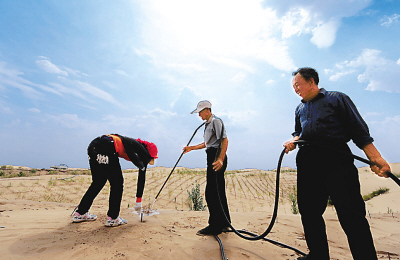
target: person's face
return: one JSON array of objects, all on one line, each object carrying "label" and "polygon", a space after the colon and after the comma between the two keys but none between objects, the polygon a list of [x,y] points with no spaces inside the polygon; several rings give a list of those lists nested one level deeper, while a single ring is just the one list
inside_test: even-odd
[{"label": "person's face", "polygon": [[313,80],[311,79],[308,81],[303,78],[300,74],[298,74],[293,78],[292,83],[293,87],[296,93],[304,99],[307,100],[308,97],[312,94],[313,86]]},{"label": "person's face", "polygon": [[149,163],[150,165],[154,165],[155,161],[155,158],[152,158]]},{"label": "person's face", "polygon": [[208,120],[208,119],[210,115],[210,110],[206,108],[202,110],[199,112],[199,116],[203,119],[201,120]]}]

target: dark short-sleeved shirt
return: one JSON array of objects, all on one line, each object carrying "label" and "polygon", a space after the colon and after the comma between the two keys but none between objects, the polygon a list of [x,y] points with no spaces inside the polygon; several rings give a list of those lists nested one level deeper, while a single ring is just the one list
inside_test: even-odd
[{"label": "dark short-sleeved shirt", "polygon": [[312,141],[331,144],[341,144],[349,142],[351,140],[361,149],[366,145],[374,141],[370,135],[368,127],[350,98],[344,93],[333,91],[327,91],[321,87],[319,94],[313,100],[300,103],[297,107],[295,113],[295,132],[291,135],[299,136],[301,140]]}]

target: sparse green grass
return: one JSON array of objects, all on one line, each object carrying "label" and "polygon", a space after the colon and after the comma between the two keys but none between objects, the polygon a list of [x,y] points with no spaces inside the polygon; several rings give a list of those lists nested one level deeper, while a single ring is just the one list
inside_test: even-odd
[{"label": "sparse green grass", "polygon": [[183,168],[185,169],[177,169],[176,172],[177,174],[182,175],[186,175],[201,174],[206,174],[206,171],[200,171],[194,170],[187,168]]},{"label": "sparse green grass", "polygon": [[389,190],[389,188],[384,187],[382,188],[382,187],[378,189],[379,190],[374,191],[367,195],[364,195],[363,198],[364,201],[367,201],[377,196],[388,192]]}]

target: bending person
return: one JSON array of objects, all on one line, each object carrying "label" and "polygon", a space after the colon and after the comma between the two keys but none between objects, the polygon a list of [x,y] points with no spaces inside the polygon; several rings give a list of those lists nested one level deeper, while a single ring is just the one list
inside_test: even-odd
[{"label": "bending person", "polygon": [[123,190],[124,179],[119,161],[119,157],[132,162],[135,166],[139,168],[139,174],[137,184],[136,203],[135,210],[140,210],[142,205],[142,197],[144,189],[146,169],[148,164],[153,165],[158,153],[156,145],[150,142],[139,139],[135,139],[115,134],[105,135],[96,138],[88,145],[88,153],[89,161],[92,177],[92,183],[82,198],[73,217],[73,222],[79,222],[96,220],[97,216],[89,213],[89,210],[94,200],[108,180],[110,184],[109,209],[107,213],[108,217],[105,224],[107,226],[117,226],[128,222],[119,216]]}]

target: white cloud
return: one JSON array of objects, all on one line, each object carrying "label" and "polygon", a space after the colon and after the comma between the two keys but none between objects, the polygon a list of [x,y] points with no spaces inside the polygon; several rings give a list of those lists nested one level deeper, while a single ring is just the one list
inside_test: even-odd
[{"label": "white cloud", "polygon": [[173,0],[169,1],[155,0],[150,0],[141,3],[145,14],[144,26],[142,35],[147,47],[135,51],[137,55],[143,55],[144,53],[153,59],[157,65],[164,67],[170,64],[171,60],[177,61],[177,64],[200,64],[204,69],[214,65],[209,61],[224,60],[229,62],[224,65],[246,67],[246,71],[254,71],[252,62],[261,60],[281,70],[291,70],[294,66],[287,49],[286,43],[276,38],[279,32],[279,21],[271,9],[262,7],[261,0],[238,0],[234,1],[224,0],[219,1],[209,0],[199,1]]},{"label": "white cloud", "polygon": [[39,109],[35,108],[29,108],[28,111],[34,113],[41,113],[41,111]]},{"label": "white cloud", "polygon": [[74,81],[74,83],[78,88],[79,89],[86,93],[115,105],[121,107],[123,106],[110,94],[99,88],[95,87],[90,84],[86,82],[78,81]]},{"label": "white cloud", "polygon": [[397,23],[399,21],[400,17],[400,15],[396,13],[391,16],[384,16],[383,20],[382,18],[381,20],[381,24],[382,26],[386,26],[388,27],[392,25],[393,23]]},{"label": "white cloud", "polygon": [[[352,69],[348,69],[343,71],[337,72],[333,75],[329,77],[329,80],[333,81],[337,81],[338,80],[342,77],[346,75],[348,75],[356,72],[356,70]],[[326,73],[329,74],[331,70],[326,70]]]},{"label": "white cloud", "polygon": [[68,74],[66,71],[62,70],[48,60],[48,58],[41,56],[40,55],[40,60],[37,60],[36,63],[38,66],[40,68],[49,73],[62,75],[63,76],[68,76]]},{"label": "white cloud", "polygon": [[53,122],[53,123],[61,126],[68,129],[86,129],[84,130],[96,129],[96,124],[87,120],[79,118],[78,115],[74,114],[69,114],[65,113],[63,114],[57,115],[53,115],[47,114],[44,120],[47,120]]},{"label": "white cloud", "polygon": [[244,121],[245,122],[249,120],[251,121],[255,116],[259,114],[260,113],[254,110],[247,109],[247,110],[236,111],[232,112],[219,112],[218,115],[222,117],[226,117],[228,119],[225,121],[230,123],[228,124],[235,125],[242,125]]},{"label": "white cloud", "polygon": [[200,64],[188,63],[190,64],[169,63],[164,65],[168,68],[170,68],[182,73],[194,72],[198,72],[207,71],[208,69]]},{"label": "white cloud", "polygon": [[72,75],[78,77],[84,76],[88,76],[88,75],[77,70],[76,70],[63,66],[60,67],[52,63],[48,57],[40,56],[39,55],[39,60],[36,61],[37,66],[43,70],[49,73],[53,74],[57,74],[60,78],[64,78]]},{"label": "white cloud", "polygon": [[366,118],[371,117],[380,117],[384,114],[377,112],[367,112],[364,117]]},{"label": "white cloud", "polygon": [[269,79],[271,80],[266,81],[265,83],[266,85],[270,85],[274,83],[276,81]]},{"label": "white cloud", "polygon": [[282,38],[288,38],[294,35],[313,33],[310,41],[319,48],[326,48],[331,46],[335,41],[337,31],[340,25],[341,18],[350,17],[355,15],[372,3],[372,0],[354,0],[350,1],[346,0],[326,0],[324,1],[312,0],[305,2],[304,1],[300,2],[296,0],[282,0],[277,3],[271,3],[278,13],[283,13],[281,20],[282,28]]},{"label": "white cloud", "polygon": [[88,75],[77,70],[72,69],[65,67],[62,68],[66,71],[67,71],[67,72],[70,76],[71,74],[78,77],[82,76],[86,76],[87,77]]},{"label": "white cloud", "polygon": [[[391,117],[390,117],[386,117],[382,119],[373,121],[369,121],[368,124],[369,124],[371,129],[370,128],[371,133],[374,133],[374,137],[376,140],[380,140],[379,142],[381,143],[385,141],[388,143],[389,147],[393,147],[386,150],[391,153],[396,153],[395,150],[396,150],[395,145],[392,140],[396,140],[398,135],[398,129],[400,129],[400,117],[399,115]],[[398,156],[393,156],[393,160],[397,160]],[[389,154],[387,155],[382,155],[385,156],[389,156]],[[398,162],[396,161],[391,161],[394,162]],[[382,150],[381,153],[383,152]]]},{"label": "white cloud", "polygon": [[60,96],[64,94],[71,95],[75,96],[84,100],[89,100],[85,94],[85,93],[113,104],[121,107],[121,106],[112,95],[104,91],[99,88],[95,87],[88,83],[81,81],[70,81],[63,77],[61,79],[64,84],[58,82],[49,84],[51,87],[40,84],[37,84],[23,78],[23,73],[17,70],[8,69],[5,62],[0,62],[0,85],[4,87],[10,86],[21,90],[23,94],[29,98],[34,99],[44,99],[45,97],[44,93],[37,90],[40,90]]},{"label": "white cloud", "polygon": [[297,8],[299,9],[294,9],[290,10],[281,18],[282,26],[282,37],[284,38],[288,38],[294,35],[299,35],[304,32],[306,33],[311,31],[311,28],[307,25],[311,22],[310,11],[303,8]]},{"label": "white cloud", "polygon": [[116,69],[115,68],[114,72],[120,75],[125,76],[129,76],[125,71]]},{"label": "white cloud", "polygon": [[339,80],[341,76],[363,70],[363,72],[357,76],[360,83],[368,83],[366,90],[375,91],[400,92],[400,88],[398,84],[400,80],[399,63],[382,57],[380,50],[370,49],[364,49],[360,55],[350,62],[346,61],[336,65],[334,69],[327,71],[333,74],[329,79],[333,81]]},{"label": "white cloud", "polygon": [[60,95],[65,94],[74,96],[80,98],[84,100],[87,100],[86,96],[79,90],[72,87],[66,87],[62,84],[60,83],[50,83],[49,85],[53,86],[55,91]]},{"label": "white cloud", "polygon": [[329,47],[335,42],[336,34],[337,31],[340,24],[337,20],[332,20],[322,24],[314,29],[313,30],[313,36],[310,41],[314,44],[319,48],[325,48]]},{"label": "white cloud", "polygon": [[0,112],[7,114],[10,114],[12,112],[11,109],[0,102]]},{"label": "white cloud", "polygon": [[244,74],[246,73],[240,72],[234,76],[231,80],[231,81],[235,82],[239,82],[243,81],[246,77],[248,75]]},{"label": "white cloud", "polygon": [[33,87],[36,87],[40,85],[38,85],[33,83],[27,80],[26,80],[22,77],[23,73],[17,70],[9,69],[6,66],[8,65],[4,62],[0,62],[0,85],[4,87],[9,86],[16,88],[22,91],[23,94],[29,98],[34,99],[41,99],[43,98],[43,94],[38,91]]},{"label": "white cloud", "polygon": [[210,59],[216,63],[217,63],[229,66],[230,67],[239,69],[243,69],[251,73],[254,73],[254,68],[244,63],[239,61],[232,58],[222,57],[211,56]]}]

